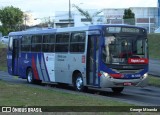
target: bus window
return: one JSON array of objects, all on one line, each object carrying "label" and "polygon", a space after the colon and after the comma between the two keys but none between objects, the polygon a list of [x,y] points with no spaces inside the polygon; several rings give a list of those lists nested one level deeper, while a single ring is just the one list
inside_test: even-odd
[{"label": "bus window", "polygon": [[43,43],[55,43],[55,35],[54,34],[52,35],[43,35]]},{"label": "bus window", "polygon": [[31,47],[32,52],[40,52],[41,50],[42,36],[43,35],[35,35],[33,36],[32,37],[32,49]]},{"label": "bus window", "polygon": [[54,52],[55,50],[55,35],[53,34],[49,35],[43,35],[43,39],[42,50],[44,52]]},{"label": "bus window", "polygon": [[70,52],[84,52],[85,48],[85,33],[84,32],[81,32],[77,33],[72,33],[70,43]]},{"label": "bus window", "polygon": [[57,34],[56,37],[55,52],[68,52],[69,42],[69,33],[60,33],[62,34]]},{"label": "bus window", "polygon": [[21,51],[30,51],[31,49],[31,36],[25,35],[27,36],[23,36],[21,42]]},{"label": "bus window", "polygon": [[137,51],[136,53],[139,55],[144,55],[145,50],[144,43],[145,43],[144,40],[137,40],[137,49],[136,47]]}]

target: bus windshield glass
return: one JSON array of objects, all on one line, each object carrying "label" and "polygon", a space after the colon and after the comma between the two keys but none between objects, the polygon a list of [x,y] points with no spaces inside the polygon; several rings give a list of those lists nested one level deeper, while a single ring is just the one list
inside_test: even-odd
[{"label": "bus windshield glass", "polygon": [[[143,59],[147,58],[147,40],[145,36],[141,34],[137,34],[139,33],[139,30],[135,29],[133,29],[133,33],[138,33],[136,34],[122,34],[122,29],[118,28],[116,28],[114,33],[110,33],[106,33],[106,35],[104,39],[105,43],[103,44],[105,44],[102,51],[103,51],[103,57],[102,55],[103,61],[107,64],[123,64],[127,64],[129,63],[129,59]],[[124,29],[123,31],[126,31],[130,33],[132,29],[128,30]],[[113,30],[111,31],[113,32]]]}]

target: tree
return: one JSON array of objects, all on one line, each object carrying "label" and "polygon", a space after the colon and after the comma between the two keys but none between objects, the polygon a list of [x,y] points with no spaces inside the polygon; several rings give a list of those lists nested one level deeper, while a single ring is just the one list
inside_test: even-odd
[{"label": "tree", "polygon": [[74,7],[80,12],[82,16],[85,16],[88,21],[92,24],[93,24],[93,18],[95,17],[103,11],[104,10],[101,10],[97,12],[96,12],[92,15],[87,11],[82,9],[78,6],[74,4],[73,3],[73,7]]},{"label": "tree", "polygon": [[14,31],[18,30],[19,24],[20,26],[23,22],[23,16],[24,16],[22,11],[18,8],[16,8],[12,6],[7,6],[7,7],[0,9],[0,20],[2,24],[2,28],[6,31],[7,35],[9,33],[7,32]]},{"label": "tree", "polygon": [[125,9],[124,12],[123,18],[124,20],[125,25],[126,24],[135,25],[135,15],[132,11],[131,9]]}]

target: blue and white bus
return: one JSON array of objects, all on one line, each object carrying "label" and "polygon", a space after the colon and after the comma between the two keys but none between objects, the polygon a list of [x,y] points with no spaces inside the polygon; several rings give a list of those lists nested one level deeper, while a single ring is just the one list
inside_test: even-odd
[{"label": "blue and white bus", "polygon": [[28,83],[33,83],[36,81],[40,81],[44,83],[63,83],[68,84],[74,86],[76,90],[81,91],[88,87],[101,88],[111,88],[114,92],[119,93],[123,91],[124,87],[131,86],[143,87],[147,85],[148,61],[147,31],[144,28],[126,25],[91,25],[93,26],[79,27],[74,27],[54,29],[45,29],[33,31],[23,31],[13,32],[9,33],[9,41],[7,59],[8,70],[9,74],[14,75],[18,75],[20,78],[27,79]]}]

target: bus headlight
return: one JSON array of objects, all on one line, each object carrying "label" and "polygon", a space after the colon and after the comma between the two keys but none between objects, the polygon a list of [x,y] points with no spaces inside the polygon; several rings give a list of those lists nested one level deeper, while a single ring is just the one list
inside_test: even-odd
[{"label": "bus headlight", "polygon": [[107,77],[110,75],[107,73],[103,72],[103,74],[106,78]]},{"label": "bus headlight", "polygon": [[144,80],[147,76],[148,78],[148,73],[145,73],[143,76]]},{"label": "bus headlight", "polygon": [[104,76],[108,78],[109,77],[110,77],[108,73],[104,72],[101,72]]}]

